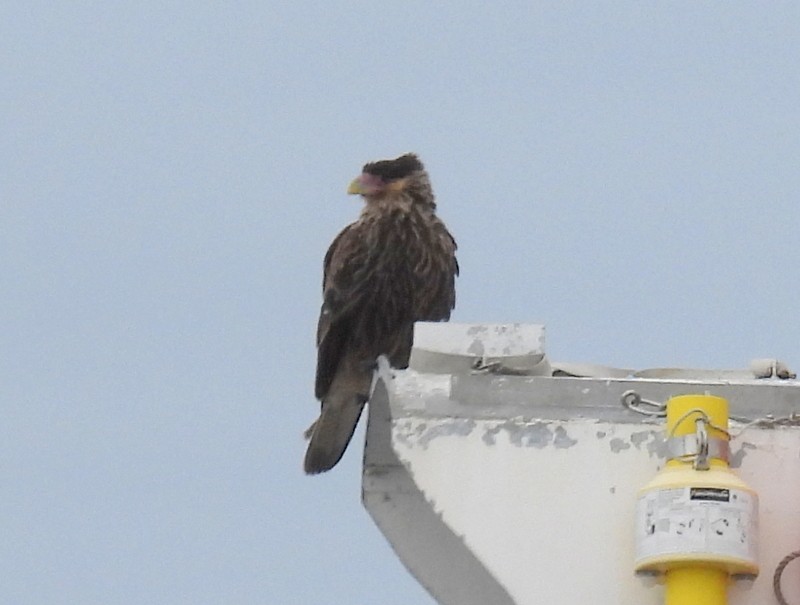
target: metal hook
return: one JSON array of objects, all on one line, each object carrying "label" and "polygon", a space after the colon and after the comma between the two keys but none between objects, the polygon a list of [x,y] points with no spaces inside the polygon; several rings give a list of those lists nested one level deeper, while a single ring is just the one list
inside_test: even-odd
[{"label": "metal hook", "polygon": [[693,466],[695,470],[709,470],[710,466],[709,461],[709,439],[706,424],[708,420],[704,417],[700,417],[695,420],[697,441],[698,445],[698,450],[694,460]]},{"label": "metal hook", "polygon": [[[645,415],[662,417],[666,415],[666,404],[644,399],[643,399],[639,393],[634,390],[627,390],[621,396],[621,402],[624,407],[632,411]],[[654,409],[648,409],[648,407]]]}]

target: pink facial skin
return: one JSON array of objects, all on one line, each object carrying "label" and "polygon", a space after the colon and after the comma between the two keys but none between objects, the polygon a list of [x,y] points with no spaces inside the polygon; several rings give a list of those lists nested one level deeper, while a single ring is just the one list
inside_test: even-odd
[{"label": "pink facial skin", "polygon": [[384,189],[385,184],[381,177],[367,173],[362,173],[358,179],[362,189],[362,193],[361,194],[366,196],[378,194]]}]

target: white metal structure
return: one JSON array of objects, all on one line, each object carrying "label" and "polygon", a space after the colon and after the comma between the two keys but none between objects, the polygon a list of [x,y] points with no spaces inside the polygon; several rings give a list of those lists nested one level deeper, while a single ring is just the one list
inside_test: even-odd
[{"label": "white metal structure", "polygon": [[[662,602],[662,590],[655,579],[634,576],[634,514],[638,492],[665,462],[664,419],[638,414],[620,405],[621,395],[632,388],[645,399],[663,402],[675,395],[706,392],[729,399],[731,417],[789,419],[748,428],[732,440],[731,466],[760,495],[760,576],[754,581],[733,582],[729,592],[731,605],[773,604],[772,574],[780,559],[800,547],[800,430],[790,415],[800,411],[800,386],[779,363],[763,362],[742,372],[652,371],[635,375],[626,370],[550,364],[544,354],[542,326],[418,324],[410,370],[394,371],[381,362],[370,403],[363,480],[364,504],[407,568],[440,603],[456,605],[565,604],[579,603],[655,605]],[[782,583],[787,601],[800,604],[799,561],[788,566]],[[732,423],[733,435],[744,425]]]}]

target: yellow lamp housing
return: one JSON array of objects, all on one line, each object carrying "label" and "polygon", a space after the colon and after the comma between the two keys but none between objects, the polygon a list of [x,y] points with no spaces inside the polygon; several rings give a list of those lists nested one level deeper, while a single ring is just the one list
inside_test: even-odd
[{"label": "yellow lamp housing", "polygon": [[709,395],[682,395],[667,401],[667,442],[671,454],[664,468],[640,491],[636,511],[636,573],[664,575],[666,604],[671,605],[725,605],[729,576],[756,576],[759,570],[757,561],[758,495],[729,469],[728,403],[726,399]]}]

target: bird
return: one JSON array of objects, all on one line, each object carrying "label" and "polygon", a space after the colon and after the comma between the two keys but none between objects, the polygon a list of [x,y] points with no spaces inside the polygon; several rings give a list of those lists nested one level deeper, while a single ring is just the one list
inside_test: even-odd
[{"label": "bird", "polygon": [[416,153],[407,153],[396,158],[371,162],[364,165],[361,174],[348,185],[347,194],[362,196],[364,203],[359,219],[344,228],[333,240],[324,258],[323,269],[323,301],[317,327],[317,355],[315,395],[320,402],[320,416],[304,434],[309,441],[304,461],[304,472],[312,475],[330,470],[338,463],[351,439],[363,409],[368,400],[377,358],[384,354],[393,368],[404,369],[408,367],[413,341],[414,323],[418,321],[448,321],[455,306],[455,279],[459,272],[456,241],[436,213],[436,201],[427,171]]}]

